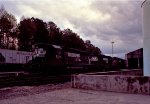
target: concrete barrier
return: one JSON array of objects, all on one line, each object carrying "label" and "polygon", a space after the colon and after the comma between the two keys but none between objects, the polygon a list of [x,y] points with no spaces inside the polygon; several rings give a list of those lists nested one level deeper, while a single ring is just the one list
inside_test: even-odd
[{"label": "concrete barrier", "polygon": [[122,69],[122,71],[112,71],[104,72],[100,72],[94,73],[96,72],[92,73],[87,73],[87,75],[125,75],[130,76],[128,75],[135,76],[143,76],[143,70],[141,69],[131,69],[133,70]]},{"label": "concrete barrier", "polygon": [[121,92],[128,93],[145,94],[150,95],[150,77],[136,76],[132,76],[116,75],[94,75],[78,74],[80,75],[76,75],[72,76],[72,87],[74,88],[78,88],[90,90],[99,90],[106,91]]}]

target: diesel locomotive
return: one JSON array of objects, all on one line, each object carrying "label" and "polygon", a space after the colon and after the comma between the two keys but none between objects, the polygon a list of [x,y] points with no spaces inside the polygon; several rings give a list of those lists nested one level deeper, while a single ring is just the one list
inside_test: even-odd
[{"label": "diesel locomotive", "polygon": [[26,71],[33,73],[40,73],[59,74],[69,74],[78,73],[95,72],[106,71],[115,70],[119,70],[119,69],[124,67],[125,65],[125,61],[122,59],[121,59],[100,54],[99,55],[90,53],[85,51],[80,50],[71,48],[68,48],[61,46],[56,45],[39,43],[39,44],[34,45],[34,52],[32,60],[28,62],[25,66],[26,66]]}]

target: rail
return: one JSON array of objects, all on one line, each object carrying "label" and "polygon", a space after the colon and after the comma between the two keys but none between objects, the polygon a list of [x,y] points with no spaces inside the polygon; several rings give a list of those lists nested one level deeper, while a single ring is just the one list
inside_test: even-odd
[{"label": "rail", "polygon": [[71,75],[63,75],[51,76],[45,75],[47,76],[41,75],[36,76],[34,75],[24,75],[20,76],[5,76],[0,78],[0,88],[6,87],[19,86],[34,85],[39,85],[53,83],[60,83],[67,82],[71,80]]}]

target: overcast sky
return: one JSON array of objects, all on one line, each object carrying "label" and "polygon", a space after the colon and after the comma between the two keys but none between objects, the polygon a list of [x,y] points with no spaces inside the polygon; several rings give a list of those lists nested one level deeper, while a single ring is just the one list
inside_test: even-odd
[{"label": "overcast sky", "polygon": [[56,23],[58,27],[62,30],[66,28],[71,28],[74,32],[78,33],[83,40],[90,40],[92,44],[93,44],[101,49],[104,54],[106,54],[111,55],[112,51],[112,46],[111,42],[114,41],[114,50],[115,56],[116,56],[124,58],[124,54],[142,47],[142,19],[141,6],[142,0],[0,0],[0,4],[3,4],[6,10],[10,13],[14,15],[19,20],[23,15],[26,17],[36,17],[41,19],[45,21],[46,22],[48,21],[52,21]]}]

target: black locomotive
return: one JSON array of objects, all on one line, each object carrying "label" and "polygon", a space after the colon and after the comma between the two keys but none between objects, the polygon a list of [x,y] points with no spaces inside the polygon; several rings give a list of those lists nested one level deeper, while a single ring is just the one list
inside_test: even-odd
[{"label": "black locomotive", "polygon": [[[26,68],[28,72],[35,73],[40,73],[59,74],[68,74],[79,73],[103,71],[117,70],[122,67],[123,67],[124,63],[124,60],[118,58],[112,58],[109,56],[92,54],[88,52],[76,49],[68,48],[55,45],[48,44],[44,44],[40,43],[41,44],[36,44],[34,47],[34,55],[32,61],[26,64]],[[115,61],[116,63],[114,64],[113,62]],[[111,69],[114,68],[116,69]]]}]

